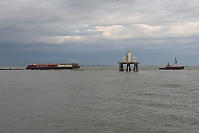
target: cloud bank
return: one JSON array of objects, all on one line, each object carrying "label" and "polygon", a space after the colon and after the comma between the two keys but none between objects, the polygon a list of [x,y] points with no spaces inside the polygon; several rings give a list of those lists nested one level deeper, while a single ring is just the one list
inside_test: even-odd
[{"label": "cloud bank", "polygon": [[198,49],[199,25],[199,0],[193,0],[192,1],[186,0],[136,0],[55,0],[0,0],[0,45],[15,45],[22,44],[27,47],[31,45],[39,45],[44,44],[48,45],[65,46],[65,51],[77,50],[79,52],[83,51],[104,50],[127,49],[125,48],[136,49],[155,49],[164,50],[166,47],[167,50],[181,48],[181,51],[174,51],[177,52],[182,52],[191,54],[196,53],[194,49]]}]

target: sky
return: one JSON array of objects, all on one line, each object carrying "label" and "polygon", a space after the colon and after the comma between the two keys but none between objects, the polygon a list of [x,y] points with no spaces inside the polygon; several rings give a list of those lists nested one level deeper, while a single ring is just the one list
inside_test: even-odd
[{"label": "sky", "polygon": [[178,59],[180,64],[187,65],[199,65],[199,0],[0,0],[0,66],[26,65],[36,63],[54,63],[77,62],[81,65],[117,65],[117,62],[124,56],[127,50],[131,50],[133,56],[136,56],[141,65],[166,65],[168,61],[173,64],[175,56]]}]

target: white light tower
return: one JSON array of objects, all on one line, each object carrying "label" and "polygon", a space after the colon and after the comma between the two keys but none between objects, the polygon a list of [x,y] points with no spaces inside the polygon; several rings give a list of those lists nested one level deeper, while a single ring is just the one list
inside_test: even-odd
[{"label": "white light tower", "polygon": [[127,62],[131,62],[131,51],[129,49],[126,53],[126,58]]}]

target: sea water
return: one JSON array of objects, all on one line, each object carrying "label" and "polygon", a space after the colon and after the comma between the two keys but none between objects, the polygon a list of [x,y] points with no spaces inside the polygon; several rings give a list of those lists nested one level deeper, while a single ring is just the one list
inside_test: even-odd
[{"label": "sea water", "polygon": [[84,67],[80,70],[76,71],[33,71],[29,70],[7,71],[0,71],[0,133],[135,133],[199,133],[199,69],[191,69],[176,71],[160,71],[155,68],[151,68],[145,67],[140,69],[138,73],[130,72],[119,72],[117,67],[104,67]]}]

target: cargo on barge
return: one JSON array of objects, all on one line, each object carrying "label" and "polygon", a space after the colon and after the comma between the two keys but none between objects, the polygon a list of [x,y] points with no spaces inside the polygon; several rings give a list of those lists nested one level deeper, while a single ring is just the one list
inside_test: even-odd
[{"label": "cargo on barge", "polygon": [[80,68],[79,64],[77,63],[70,63],[68,64],[32,64],[27,66],[26,69],[29,70],[49,70],[58,69],[56,70],[65,69],[75,69]]}]

